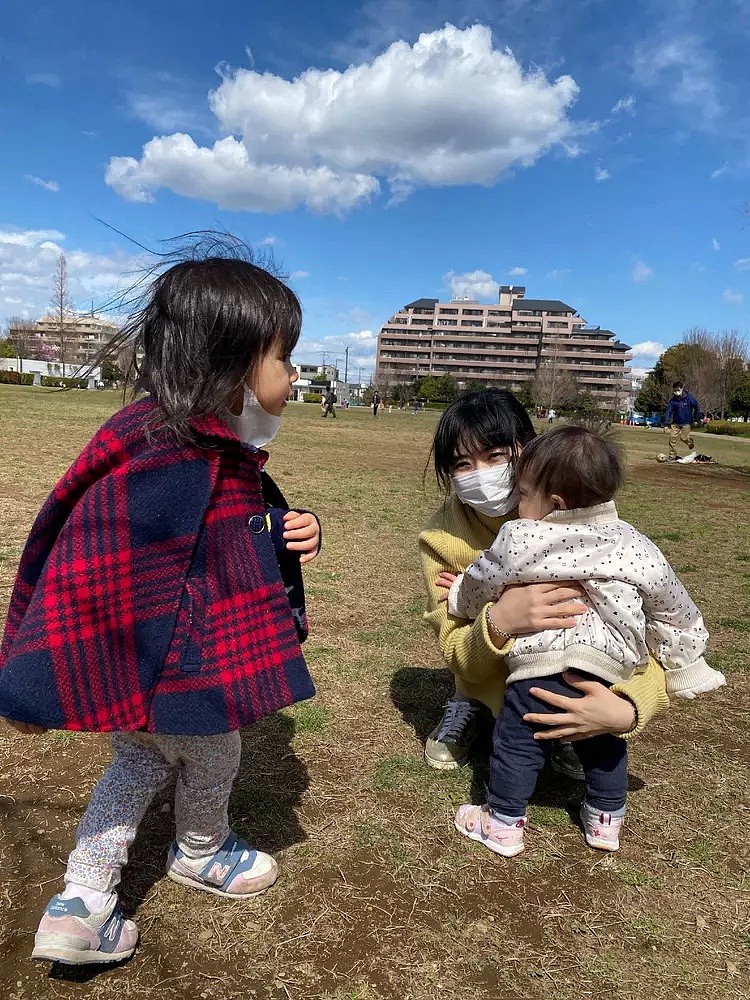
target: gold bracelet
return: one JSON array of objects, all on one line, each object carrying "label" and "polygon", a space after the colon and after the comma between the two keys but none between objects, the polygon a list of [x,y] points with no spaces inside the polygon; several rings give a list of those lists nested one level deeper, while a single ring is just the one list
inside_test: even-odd
[{"label": "gold bracelet", "polygon": [[501,646],[505,645],[513,639],[513,636],[498,628],[491,617],[491,605],[487,605],[485,616],[488,630],[491,636],[501,640]]}]

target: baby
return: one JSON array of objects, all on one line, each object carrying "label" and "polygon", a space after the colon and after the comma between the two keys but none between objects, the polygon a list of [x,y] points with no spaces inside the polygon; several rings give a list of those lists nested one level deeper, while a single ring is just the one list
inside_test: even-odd
[{"label": "baby", "polygon": [[[613,498],[623,479],[622,461],[615,446],[584,428],[570,426],[549,431],[526,445],[514,469],[519,493],[519,519],[504,523],[494,543],[459,577],[443,574],[439,586],[450,586],[448,602],[451,615],[471,619],[486,614],[508,584],[575,580],[583,584],[589,609],[573,628],[545,631],[517,638],[506,658],[508,678],[503,708],[496,722],[487,807],[461,805],[454,821],[459,832],[510,858],[524,849],[525,811],[544,760],[543,743],[534,739],[535,727],[525,721],[525,715],[540,710],[529,690],[537,687],[569,696],[578,694],[560,676],[569,669],[607,685],[624,681],[646,665],[650,651],[667,672],[667,691],[687,700],[726,684],[724,676],[710,667],[703,657],[708,637],[701,615],[659,548],[618,516]],[[576,747],[586,778],[586,796],[580,813],[586,841],[593,848],[616,852],[626,803],[627,777],[626,741],[610,733],[578,741]]]}]

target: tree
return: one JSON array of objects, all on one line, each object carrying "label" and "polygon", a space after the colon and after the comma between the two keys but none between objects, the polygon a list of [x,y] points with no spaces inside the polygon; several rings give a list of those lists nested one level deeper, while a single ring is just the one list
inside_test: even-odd
[{"label": "tree", "polygon": [[18,355],[15,346],[6,338],[2,338],[0,341],[0,358],[11,358],[15,359]]},{"label": "tree", "polygon": [[438,401],[448,403],[454,402],[458,394],[458,386],[455,377],[449,374],[441,376],[437,381],[437,389]]},{"label": "tree", "polygon": [[729,411],[732,416],[742,416],[745,420],[750,419],[750,372],[745,371],[743,379],[735,385],[733,394],[729,401]]},{"label": "tree", "polygon": [[73,306],[69,291],[66,256],[60,253],[53,278],[52,295],[50,304],[53,318],[54,318],[59,350],[59,359],[61,363],[63,377],[66,373],[66,364],[69,351],[70,329],[70,321],[74,314]]},{"label": "tree", "polygon": [[557,408],[566,408],[578,394],[578,386],[571,372],[552,361],[542,363],[533,379],[531,392],[534,405],[542,407],[547,410]]},{"label": "tree", "polygon": [[39,347],[39,338],[35,324],[20,316],[13,316],[8,319],[6,325],[6,333],[7,341],[15,348],[15,354],[21,361],[25,358],[34,360]]},{"label": "tree", "polygon": [[466,383],[464,391],[467,392],[474,392],[483,390],[487,387],[487,383],[475,379],[471,379]]}]

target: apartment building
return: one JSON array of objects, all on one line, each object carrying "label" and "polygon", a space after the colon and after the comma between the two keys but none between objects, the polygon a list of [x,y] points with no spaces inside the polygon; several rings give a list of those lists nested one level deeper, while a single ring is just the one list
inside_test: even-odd
[{"label": "apartment building", "polygon": [[111,321],[92,314],[67,316],[64,323],[64,334],[61,339],[59,319],[47,315],[37,321],[9,328],[8,339],[21,346],[30,358],[52,361],[65,366],[65,374],[72,375],[77,369],[90,366],[93,360],[119,330]]},{"label": "apartment building", "polygon": [[385,323],[379,334],[376,363],[376,381],[385,384],[428,376],[453,375],[459,382],[478,381],[486,384],[518,389],[544,369],[570,372],[582,391],[589,391],[605,405],[617,405],[629,387],[630,370],[626,363],[633,357],[628,346],[620,342],[612,331],[591,326],[570,306],[559,300],[527,299],[525,287],[501,286],[497,303],[487,304],[466,300],[455,300],[448,302],[425,298],[409,303]]}]

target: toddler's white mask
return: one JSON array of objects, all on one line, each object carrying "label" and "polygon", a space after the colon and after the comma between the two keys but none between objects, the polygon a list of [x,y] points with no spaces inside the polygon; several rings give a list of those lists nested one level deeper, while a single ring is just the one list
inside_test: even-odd
[{"label": "toddler's white mask", "polygon": [[503,516],[514,510],[518,503],[518,495],[515,486],[512,464],[508,463],[452,477],[453,489],[461,502],[488,516],[497,517]]},{"label": "toddler's white mask", "polygon": [[260,448],[271,442],[278,432],[282,418],[269,413],[263,408],[254,392],[245,386],[242,412],[238,415],[229,413],[226,419],[231,430],[246,444]]}]

